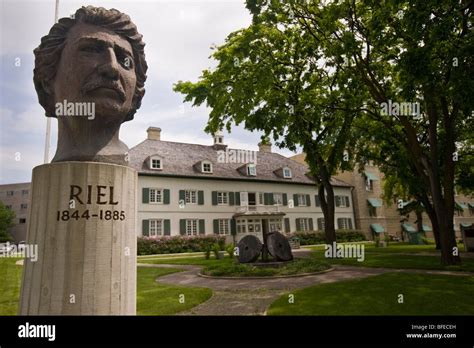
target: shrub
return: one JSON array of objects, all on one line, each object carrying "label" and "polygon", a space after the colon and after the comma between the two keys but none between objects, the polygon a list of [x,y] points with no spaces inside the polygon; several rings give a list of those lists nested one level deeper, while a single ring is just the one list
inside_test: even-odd
[{"label": "shrub", "polygon": [[[325,244],[325,233],[322,231],[309,231],[307,232],[298,232],[288,235],[288,238],[295,237],[300,238],[300,245]],[[362,231],[354,230],[336,230],[336,236],[337,242],[341,243],[344,242],[354,242],[367,240],[365,235]]]},{"label": "shrub", "polygon": [[209,235],[204,235],[200,236],[167,236],[155,238],[145,237],[139,237],[137,241],[137,251],[138,255],[162,254],[192,252],[206,252],[207,249],[211,250],[214,244],[221,245],[225,245],[225,236]]},{"label": "shrub", "polygon": [[234,253],[235,245],[233,244],[230,244],[226,245],[225,249],[227,252],[230,258],[233,258],[234,257]]},{"label": "shrub", "polygon": [[216,259],[218,259],[219,250],[220,252],[221,250],[220,245],[218,243],[214,243],[212,247],[212,250],[214,254]]}]

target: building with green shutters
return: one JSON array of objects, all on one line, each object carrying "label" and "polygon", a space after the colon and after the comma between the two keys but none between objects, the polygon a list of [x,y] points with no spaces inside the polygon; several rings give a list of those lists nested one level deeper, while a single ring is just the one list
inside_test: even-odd
[{"label": "building with green shutters", "polygon": [[[130,165],[138,171],[138,187],[137,228],[138,234],[152,237],[159,236],[218,234],[228,236],[230,241],[235,235],[236,241],[248,234],[253,234],[261,238],[263,230],[287,232],[319,230],[324,230],[324,219],[315,183],[308,173],[307,167],[279,154],[271,152],[271,145],[259,144],[259,150],[252,153],[237,149],[230,149],[224,144],[223,136],[219,134],[215,136],[213,145],[203,145],[162,141],[160,128],[149,127],[147,139],[130,150]],[[354,229],[354,210],[351,194],[352,186],[340,180],[332,179],[335,187],[336,212],[335,221],[337,229]]]}]

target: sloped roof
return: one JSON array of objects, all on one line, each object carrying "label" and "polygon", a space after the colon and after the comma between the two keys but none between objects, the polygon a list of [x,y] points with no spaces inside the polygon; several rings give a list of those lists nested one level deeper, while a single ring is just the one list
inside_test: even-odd
[{"label": "sloped roof", "polygon": [[[276,153],[263,152],[257,151],[257,176],[247,176],[241,173],[238,169],[244,163],[218,163],[218,150],[212,146],[157,140],[146,139],[141,143],[129,150],[130,162],[130,166],[138,171],[141,175],[174,176],[181,176],[203,178],[213,178],[250,181],[270,181],[286,183],[305,184],[314,184],[314,180],[310,179],[306,174],[308,170],[306,166]],[[148,166],[147,159],[155,154],[163,159],[162,170],[151,170]],[[199,172],[194,166],[198,161],[207,160],[213,164],[213,174]],[[292,178],[288,179],[282,178],[276,175],[274,171],[282,167],[289,167],[292,172]],[[350,187],[350,185],[340,180],[332,178],[332,185],[342,187]],[[239,151],[239,149],[228,149],[228,151],[232,150]]]}]

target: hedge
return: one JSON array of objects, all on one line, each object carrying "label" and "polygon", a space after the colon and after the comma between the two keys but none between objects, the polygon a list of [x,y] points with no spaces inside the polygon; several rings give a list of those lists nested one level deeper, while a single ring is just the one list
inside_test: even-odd
[{"label": "hedge", "polygon": [[202,252],[207,249],[211,249],[215,243],[219,244],[221,250],[224,250],[226,236],[208,235],[202,236],[166,236],[154,238],[146,237],[138,237],[137,250],[138,255],[164,254],[173,253],[196,252]]},{"label": "hedge", "polygon": [[[324,232],[320,231],[308,231],[306,232],[300,232],[292,233],[288,238],[294,237],[298,237],[300,241],[300,245],[325,244],[325,236]],[[336,236],[337,242],[352,242],[363,241],[367,240],[366,236],[362,231],[356,230],[336,230]]]}]

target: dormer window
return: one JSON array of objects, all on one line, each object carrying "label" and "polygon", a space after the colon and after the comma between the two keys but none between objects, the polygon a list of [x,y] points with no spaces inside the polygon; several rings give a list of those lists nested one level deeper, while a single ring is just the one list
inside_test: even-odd
[{"label": "dormer window", "polygon": [[152,156],[151,158],[150,156],[150,169],[159,170],[163,169],[162,168],[162,160],[161,158],[156,156]]},{"label": "dormer window", "polygon": [[201,169],[203,173],[212,173],[213,169],[212,168],[212,163],[208,161],[203,161],[201,164]]},{"label": "dormer window", "polygon": [[286,178],[290,178],[292,177],[292,173],[290,168],[288,167],[284,167],[283,170],[283,177]]},{"label": "dormer window", "polygon": [[247,175],[251,176],[255,176],[257,175],[256,170],[256,165],[254,164],[248,164],[247,167]]}]

